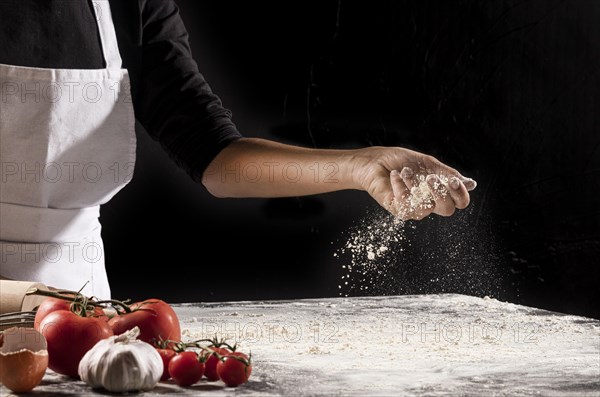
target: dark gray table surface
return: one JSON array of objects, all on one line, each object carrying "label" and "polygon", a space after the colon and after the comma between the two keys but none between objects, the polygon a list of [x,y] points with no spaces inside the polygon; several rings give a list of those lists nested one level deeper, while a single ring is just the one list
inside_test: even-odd
[{"label": "dark gray table surface", "polygon": [[[600,396],[600,321],[501,302],[493,299],[451,294],[381,297],[319,299],[286,301],[176,304],[175,309],[181,320],[184,339],[196,339],[217,334],[238,341],[242,351],[252,351],[255,366],[250,382],[237,388],[227,388],[220,382],[203,382],[188,388],[180,388],[171,383],[161,383],[153,391],[140,394],[147,397],[160,395],[247,396],[412,396],[461,395],[561,396],[566,395]],[[67,379],[48,371],[42,384],[29,395],[48,396],[97,395],[82,382]],[[2,387],[0,395],[8,395],[8,390]]]}]

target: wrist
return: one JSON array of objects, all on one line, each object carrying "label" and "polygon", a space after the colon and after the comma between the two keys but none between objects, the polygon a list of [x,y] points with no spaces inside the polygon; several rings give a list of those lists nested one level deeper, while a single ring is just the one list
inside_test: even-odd
[{"label": "wrist", "polygon": [[363,182],[365,173],[368,167],[369,159],[366,153],[366,149],[356,149],[344,151],[343,168],[344,181],[345,189],[364,190]]}]

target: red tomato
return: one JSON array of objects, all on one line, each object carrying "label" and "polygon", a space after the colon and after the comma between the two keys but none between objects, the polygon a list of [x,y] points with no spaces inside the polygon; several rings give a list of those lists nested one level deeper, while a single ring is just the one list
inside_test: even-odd
[{"label": "red tomato", "polygon": [[165,381],[169,379],[170,375],[168,369],[169,364],[171,360],[176,354],[175,350],[168,349],[156,348],[157,351],[161,357],[163,361],[163,373],[161,377],[160,381]]},{"label": "red tomato", "polygon": [[199,361],[197,353],[190,351],[186,351],[178,354],[170,360],[168,369],[172,379],[173,379],[178,386],[189,386],[199,381],[203,376],[205,365]]},{"label": "red tomato", "polygon": [[[240,352],[233,352],[228,355],[221,361],[217,365],[217,372],[220,378],[227,386],[234,387],[247,382],[250,376],[252,369],[248,356]],[[237,359],[236,357],[242,358],[245,362]]]},{"label": "red tomato", "polygon": [[[61,310],[65,310],[69,311],[70,309],[71,302],[66,300],[51,297],[47,297],[41,303],[36,311],[34,322],[34,327],[37,331],[41,331],[40,330],[39,326],[42,320],[49,314],[55,311]],[[107,321],[109,319],[104,314],[101,308],[95,308],[92,314],[98,316],[102,316],[103,319]]]},{"label": "red tomato", "polygon": [[[220,378],[217,372],[217,365],[220,361],[215,354],[204,352],[205,356],[211,354],[205,362],[205,371],[204,375],[208,380],[212,381],[216,381],[220,379]],[[218,354],[223,355],[227,355],[231,353],[228,349],[224,348],[210,347],[210,349]]]},{"label": "red tomato", "polygon": [[56,298],[46,297],[42,302],[37,309],[34,321],[34,327],[37,331],[41,331],[39,327],[42,320],[49,314],[55,311],[62,310],[69,310],[70,304],[68,301]]},{"label": "red tomato", "polygon": [[81,359],[85,353],[89,350],[99,341],[114,335],[106,320],[100,317],[82,317],[68,310],[57,310],[47,315],[41,322],[39,326],[40,331],[45,337],[47,341],[49,358],[49,368],[58,373],[73,377],[78,377],[78,366]]},{"label": "red tomato", "polygon": [[140,335],[139,339],[149,343],[159,339],[181,341],[181,336],[180,323],[173,309],[166,302],[156,299],[151,299],[135,303],[130,306],[133,311],[129,313],[117,315],[108,321],[115,335],[121,334],[131,329],[137,325],[140,330]]}]

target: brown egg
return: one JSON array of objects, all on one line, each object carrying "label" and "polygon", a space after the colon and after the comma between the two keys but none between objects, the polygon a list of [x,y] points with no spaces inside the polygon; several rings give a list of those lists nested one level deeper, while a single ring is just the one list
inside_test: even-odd
[{"label": "brown egg", "polygon": [[43,335],[31,328],[11,328],[4,331],[0,336],[0,382],[12,391],[17,393],[30,391],[40,383],[45,373],[48,363],[47,343]]}]

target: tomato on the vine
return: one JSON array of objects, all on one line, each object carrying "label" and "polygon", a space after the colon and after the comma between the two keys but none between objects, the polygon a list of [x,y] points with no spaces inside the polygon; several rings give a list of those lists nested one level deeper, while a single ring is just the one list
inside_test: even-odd
[{"label": "tomato on the vine", "polygon": [[[40,324],[43,319],[48,315],[53,312],[60,310],[65,310],[69,311],[72,302],[68,300],[58,298],[50,297],[46,297],[38,307],[34,320],[34,328],[38,331],[40,331]],[[90,316],[94,315],[101,318],[106,321],[108,321],[108,317],[105,316],[103,310],[97,307],[92,310],[87,310],[87,314]],[[73,299],[77,298],[75,294],[68,294],[67,297],[72,297]]]},{"label": "tomato on the vine", "polygon": [[165,340],[180,341],[181,335],[180,324],[176,314],[170,305],[161,300],[155,299],[149,299],[144,301],[135,303],[129,306],[129,311],[120,310],[118,314],[109,320],[110,326],[115,334],[121,334],[136,326],[140,328],[140,334],[139,339],[148,343],[161,339]]},{"label": "tomato on the vine", "polygon": [[189,386],[197,382],[202,378],[205,368],[204,363],[200,362],[199,358],[197,353],[192,351],[185,351],[178,354],[170,360],[168,367],[169,374],[178,386]]},{"label": "tomato on the vine", "polygon": [[79,315],[68,309],[54,311],[45,316],[39,324],[39,330],[47,340],[47,347],[49,358],[49,368],[61,374],[77,378],[79,363],[84,354],[89,350],[99,341],[114,335],[105,317],[92,316],[88,317],[83,314]]},{"label": "tomato on the vine", "polygon": [[233,352],[222,358],[224,359],[217,364],[217,372],[221,380],[229,387],[235,387],[248,381],[252,371],[252,365],[249,357],[243,353],[239,352]]},{"label": "tomato on the vine", "polygon": [[209,347],[203,354],[208,357],[205,362],[205,371],[204,376],[210,381],[217,381],[220,379],[217,370],[217,366],[220,360],[216,354],[223,356],[230,354],[231,352],[228,348],[214,347]]}]

